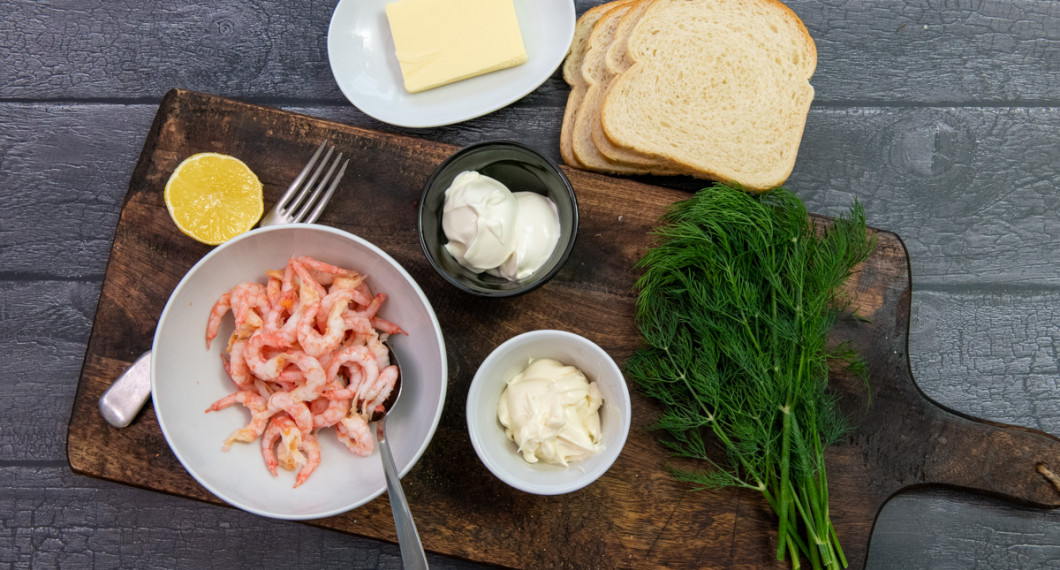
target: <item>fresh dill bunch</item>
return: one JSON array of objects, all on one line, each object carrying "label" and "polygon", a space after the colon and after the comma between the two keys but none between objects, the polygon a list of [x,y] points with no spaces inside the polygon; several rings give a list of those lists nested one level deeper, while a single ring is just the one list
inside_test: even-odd
[{"label": "fresh dill bunch", "polygon": [[846,427],[833,395],[826,391],[830,359],[858,366],[857,354],[847,345],[828,351],[828,333],[848,305],[840,289],[855,267],[869,256],[876,244],[867,234],[863,209],[856,201],[848,215],[821,229],[812,221],[799,197],[782,188],[759,194],[750,194],[737,187],[715,185],[671,206],[654,232],[656,243],[636,265],[644,272],[637,282],[636,324],[647,345],[630,356],[626,372],[645,394],[659,401],[662,411],[654,426],[658,439],[674,456],[704,461],[704,469],[670,470],[676,478],[707,488],[737,486],[761,491],[777,515],[779,528],[778,559],[791,555],[795,568],[805,556],[815,568],[847,566],[828,514],[824,448],[841,436]]}]

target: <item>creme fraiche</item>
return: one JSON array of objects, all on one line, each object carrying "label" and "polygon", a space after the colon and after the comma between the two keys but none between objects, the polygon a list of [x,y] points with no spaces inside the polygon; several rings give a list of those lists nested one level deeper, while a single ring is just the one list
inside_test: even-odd
[{"label": "creme fraiche", "polygon": [[556,204],[546,196],[528,191],[511,192],[504,184],[490,177],[471,170],[459,173],[446,191],[442,217],[442,227],[447,240],[445,248],[461,265],[477,273],[487,272],[510,281],[516,281],[530,276],[548,260],[559,241],[560,223]]}]

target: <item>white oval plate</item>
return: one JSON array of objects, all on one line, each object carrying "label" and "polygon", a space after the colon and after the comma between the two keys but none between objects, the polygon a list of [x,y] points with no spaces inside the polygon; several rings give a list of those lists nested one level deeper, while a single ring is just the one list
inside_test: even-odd
[{"label": "white oval plate", "polygon": [[371,117],[397,126],[423,128],[453,124],[481,116],[513,103],[533,91],[552,75],[562,62],[570,46],[575,24],[575,10],[572,0],[513,0],[529,61],[521,65],[456,82],[412,95],[405,90],[384,7],[395,0],[341,0],[333,13],[328,34],[328,53],[330,65],[338,86],[351,103]]}]

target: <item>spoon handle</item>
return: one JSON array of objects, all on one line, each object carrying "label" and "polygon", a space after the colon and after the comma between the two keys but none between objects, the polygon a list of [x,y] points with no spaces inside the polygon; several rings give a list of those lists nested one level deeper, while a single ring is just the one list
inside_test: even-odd
[{"label": "spoon handle", "polygon": [[151,395],[151,385],[150,372],[151,352],[147,351],[142,355],[104,392],[99,401],[99,409],[106,421],[115,427],[124,428],[130,424]]},{"label": "spoon handle", "polygon": [[394,519],[404,569],[409,570],[427,569],[428,566],[424,550],[405,496],[402,487],[394,459],[388,442],[385,436],[385,419],[378,424],[377,431],[377,437],[383,464],[387,488]]}]

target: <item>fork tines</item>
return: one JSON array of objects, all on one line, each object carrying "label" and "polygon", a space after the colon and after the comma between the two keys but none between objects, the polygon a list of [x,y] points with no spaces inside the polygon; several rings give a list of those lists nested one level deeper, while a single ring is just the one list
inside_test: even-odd
[{"label": "fork tines", "polygon": [[[317,220],[328,203],[345,173],[350,159],[343,160],[343,153],[339,153],[332,159],[336,147],[329,147],[327,141],[323,141],[301,172],[277,203],[276,210],[286,218],[288,223],[311,223]],[[321,160],[321,153],[325,154]],[[326,173],[321,177],[326,168]]]}]

